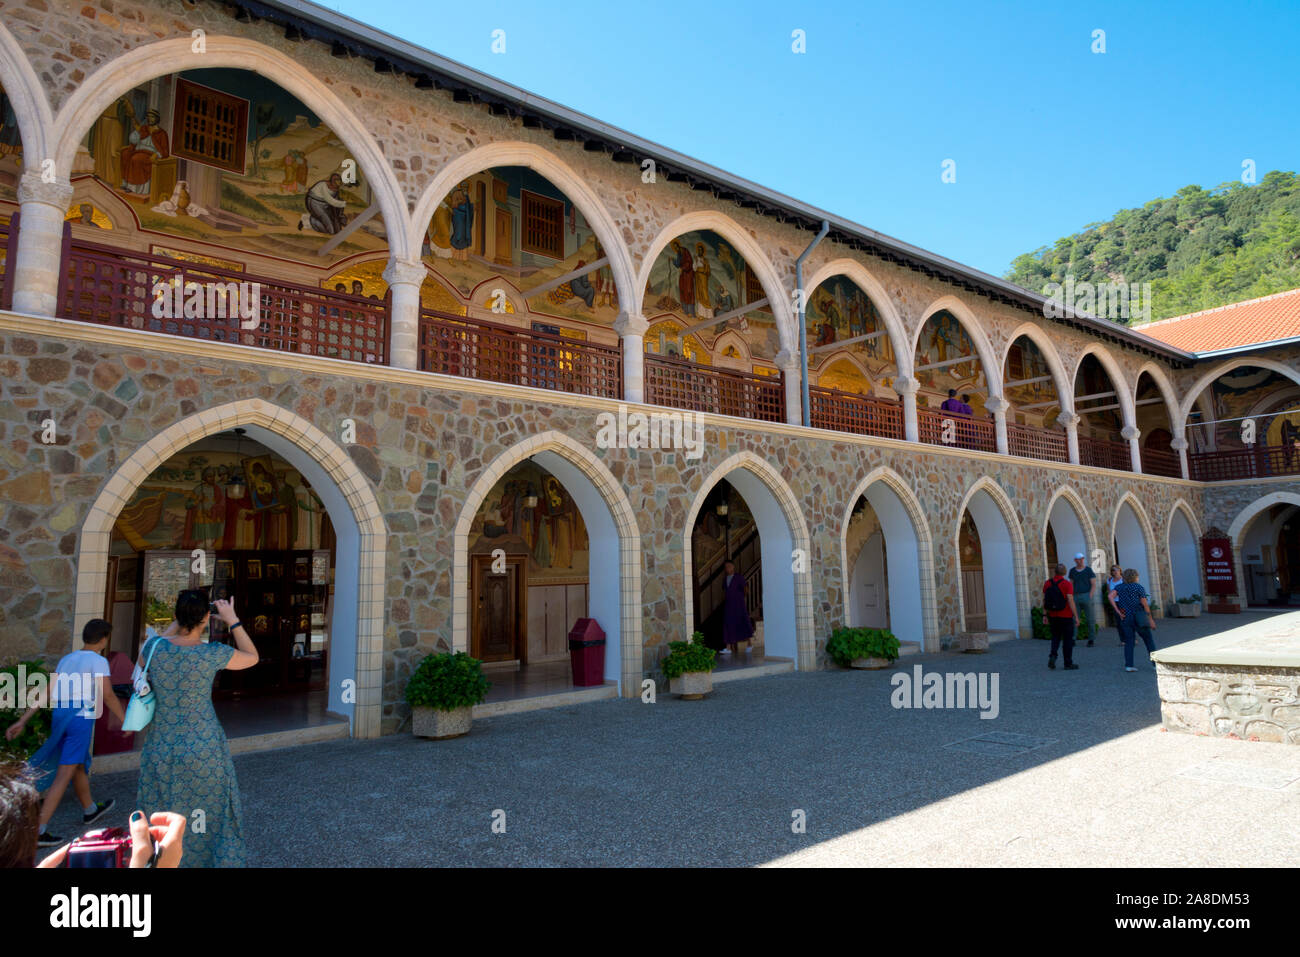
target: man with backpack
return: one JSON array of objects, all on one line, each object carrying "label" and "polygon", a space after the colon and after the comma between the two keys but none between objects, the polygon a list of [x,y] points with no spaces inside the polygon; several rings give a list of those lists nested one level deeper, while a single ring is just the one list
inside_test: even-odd
[{"label": "man with backpack", "polygon": [[1066,566],[1059,562],[1055,567],[1053,577],[1043,585],[1044,607],[1051,632],[1051,646],[1049,654],[1048,669],[1055,669],[1058,649],[1064,645],[1064,670],[1077,670],[1079,666],[1072,661],[1075,633],[1078,626],[1078,615],[1073,596],[1073,587],[1066,577]]}]

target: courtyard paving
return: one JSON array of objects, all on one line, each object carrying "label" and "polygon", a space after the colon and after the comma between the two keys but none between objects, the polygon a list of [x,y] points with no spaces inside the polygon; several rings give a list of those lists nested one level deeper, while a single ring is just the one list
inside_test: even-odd
[{"label": "courtyard paving", "polygon": [[[1140,672],[1126,675],[1113,629],[1103,631],[1094,648],[1078,648],[1079,671],[1046,670],[1047,642],[1023,640],[995,644],[987,655],[938,654],[904,658],[890,671],[792,674],[727,683],[703,701],[685,702],[663,694],[655,704],[617,700],[480,720],[466,738],[436,743],[401,734],[370,741],[343,741],[236,757],[251,864],[265,866],[775,865],[858,866],[1291,866],[1300,854],[1300,748],[1162,732],[1153,667],[1139,654]],[[990,721],[973,710],[897,710],[891,706],[891,675],[921,664],[927,672],[997,672],[1001,713]],[[1162,647],[1247,623],[1261,613],[1162,620],[1155,636]],[[95,795],[133,808],[136,773],[94,776]],[[75,801],[68,799],[53,822],[55,833],[77,833]],[[505,833],[493,833],[494,811],[504,811]],[[803,834],[791,828],[797,811],[807,820]]]}]

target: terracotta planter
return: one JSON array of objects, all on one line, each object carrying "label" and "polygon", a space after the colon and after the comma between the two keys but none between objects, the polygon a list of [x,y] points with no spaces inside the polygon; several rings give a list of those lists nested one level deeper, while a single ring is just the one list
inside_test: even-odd
[{"label": "terracotta planter", "polygon": [[677,695],[686,700],[699,700],[712,691],[712,677],[711,672],[686,672],[678,677],[670,679],[670,692]]},{"label": "terracotta planter", "polygon": [[412,713],[412,732],[414,736],[436,739],[445,739],[463,736],[469,732],[472,724],[472,709],[468,707],[456,709],[452,711],[444,711],[429,707],[415,707]]},{"label": "terracotta planter", "polygon": [[891,663],[890,659],[874,657],[854,659],[851,663],[851,667],[860,670],[880,670],[890,667]]}]

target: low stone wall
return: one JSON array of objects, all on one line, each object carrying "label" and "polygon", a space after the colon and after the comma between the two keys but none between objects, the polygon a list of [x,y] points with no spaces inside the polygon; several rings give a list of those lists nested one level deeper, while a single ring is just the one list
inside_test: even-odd
[{"label": "low stone wall", "polygon": [[1300,668],[1158,662],[1156,667],[1163,725],[1171,731],[1300,745]]}]

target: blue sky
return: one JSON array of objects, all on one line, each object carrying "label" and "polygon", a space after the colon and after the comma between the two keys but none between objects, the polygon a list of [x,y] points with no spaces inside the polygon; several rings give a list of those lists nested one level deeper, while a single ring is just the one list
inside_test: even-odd
[{"label": "blue sky", "polygon": [[[404,0],[323,0],[328,7],[582,112],[859,223],[999,276],[1015,256],[1193,182],[1208,187],[1241,177],[1243,159],[1254,159],[1258,171],[1300,168],[1300,134],[1295,95],[1300,84],[1300,4],[962,3],[735,3],[485,2],[427,5]],[[956,162],[956,183],[941,182],[941,164],[948,158]],[[807,53],[791,53],[793,30],[805,31]],[[505,30],[506,53],[492,53],[492,31]],[[1106,53],[1091,52],[1095,29],[1105,30]]]}]

